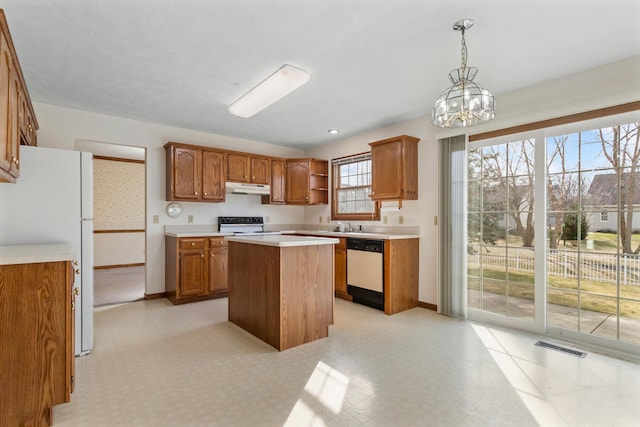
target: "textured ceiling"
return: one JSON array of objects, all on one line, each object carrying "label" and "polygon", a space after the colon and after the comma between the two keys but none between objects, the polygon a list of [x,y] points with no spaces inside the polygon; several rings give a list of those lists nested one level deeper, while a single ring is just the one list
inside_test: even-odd
[{"label": "textured ceiling", "polygon": [[[593,1],[575,0],[456,0],[210,0],[67,0],[63,1],[3,0],[0,7],[4,8],[32,100],[40,102],[191,129],[303,148],[429,113],[436,98],[449,84],[447,73],[460,65],[460,34],[450,28],[460,18],[473,18],[477,24],[467,32],[468,64],[480,68],[476,80],[496,94],[499,115],[500,94],[590,68],[640,54],[640,0]],[[309,70],[312,79],[301,88],[251,118],[245,120],[229,114],[226,107],[285,63]],[[329,128],[342,129],[338,137],[327,134]]]}]

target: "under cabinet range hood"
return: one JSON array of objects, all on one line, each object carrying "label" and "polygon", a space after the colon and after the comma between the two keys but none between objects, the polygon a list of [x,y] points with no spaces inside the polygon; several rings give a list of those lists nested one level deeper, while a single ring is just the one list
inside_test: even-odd
[{"label": "under cabinet range hood", "polygon": [[270,186],[261,184],[242,183],[234,182],[226,182],[225,185],[227,193],[240,194],[246,194],[269,195],[270,193]]}]

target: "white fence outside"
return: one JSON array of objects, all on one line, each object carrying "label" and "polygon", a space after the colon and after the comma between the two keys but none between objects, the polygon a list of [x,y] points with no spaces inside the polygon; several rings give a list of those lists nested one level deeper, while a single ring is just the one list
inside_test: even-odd
[{"label": "white fence outside", "polygon": [[[547,253],[547,274],[567,278],[579,278],[598,282],[617,283],[618,272],[620,272],[620,283],[627,285],[640,285],[640,255],[620,255],[612,254],[566,251],[549,249]],[[529,272],[535,272],[534,248],[525,248],[511,247],[507,248],[493,247],[488,247],[485,253],[468,254],[468,267],[480,267],[481,257],[483,266],[498,268],[502,270]]]}]

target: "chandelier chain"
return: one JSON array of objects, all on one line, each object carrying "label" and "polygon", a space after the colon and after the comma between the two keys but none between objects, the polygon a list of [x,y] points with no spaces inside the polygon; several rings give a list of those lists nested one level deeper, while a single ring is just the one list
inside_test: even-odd
[{"label": "chandelier chain", "polygon": [[462,46],[461,53],[461,61],[462,65],[461,67],[463,70],[466,69],[467,63],[467,48],[465,38],[465,29],[464,26],[461,30],[462,38],[461,42]]}]

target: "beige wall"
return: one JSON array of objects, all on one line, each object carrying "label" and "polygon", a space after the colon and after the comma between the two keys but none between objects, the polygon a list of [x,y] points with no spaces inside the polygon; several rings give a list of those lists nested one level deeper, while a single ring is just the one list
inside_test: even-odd
[{"label": "beige wall", "polygon": [[99,159],[94,159],[93,166],[94,190],[94,230],[124,230],[145,229],[145,164],[139,163]]},{"label": "beige wall", "polygon": [[[140,163],[102,159],[94,159],[93,165],[94,211],[94,230],[98,231],[113,230],[145,230],[145,163]],[[98,233],[94,235],[94,267],[106,266],[140,264],[145,262],[145,232]]]},{"label": "beige wall", "polygon": [[[367,143],[400,134],[408,134],[420,138],[419,149],[419,201],[405,203],[401,212],[389,214],[389,225],[397,225],[400,213],[404,216],[406,226],[419,227],[421,236],[420,273],[420,300],[429,303],[437,303],[437,241],[438,228],[433,222],[438,210],[438,138],[465,133],[464,129],[441,131],[430,124],[430,110],[433,100],[425,100],[425,115],[417,118],[338,140],[333,143],[304,152],[280,146],[147,123],[35,103],[35,108],[40,127],[38,138],[42,146],[72,149],[76,138],[147,147],[147,293],[155,293],[164,291],[164,249],[163,228],[164,224],[184,224],[188,213],[195,214],[195,223],[208,224],[218,215],[244,214],[270,216],[273,223],[290,224],[317,224],[320,214],[325,217],[331,213],[328,207],[265,206],[244,196],[229,196],[229,203],[219,204],[183,203],[183,215],[173,221],[164,214],[164,143],[171,140],[285,157],[312,156],[328,159],[369,150]],[[474,133],[632,101],[640,100],[640,56],[508,94],[497,94],[498,118],[490,123],[469,129]],[[153,214],[160,214],[161,223],[155,226],[151,220]]]}]

